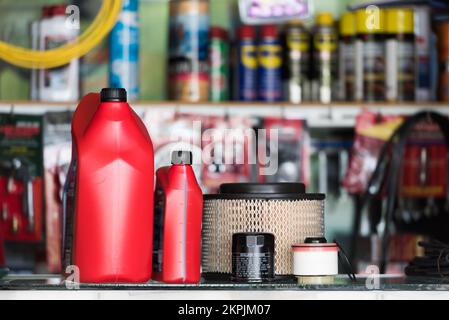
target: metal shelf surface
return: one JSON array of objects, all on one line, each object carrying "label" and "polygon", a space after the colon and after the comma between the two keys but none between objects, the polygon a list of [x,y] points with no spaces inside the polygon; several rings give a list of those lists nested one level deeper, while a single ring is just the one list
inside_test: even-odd
[{"label": "metal shelf surface", "polygon": [[[344,275],[338,276],[332,284],[298,284],[294,278],[289,278],[267,283],[235,283],[224,280],[203,280],[198,284],[166,284],[152,281],[140,284],[79,284],[79,288],[67,287],[65,282],[58,276],[52,275],[30,276],[10,275],[0,280],[0,299],[15,299],[19,298],[32,299],[169,299],[186,299],[190,300],[215,299],[248,299],[252,300],[265,299],[402,299],[449,299],[449,282],[441,278],[412,278],[397,276],[378,276],[378,278],[369,278],[365,276],[359,276],[357,282],[352,282]],[[378,285],[372,280],[378,279]]]},{"label": "metal shelf surface", "polygon": [[[362,110],[368,110],[384,114],[399,115],[413,114],[421,110],[432,110],[445,114],[449,116],[449,103],[400,103],[396,104],[388,103],[341,103],[323,104],[307,103],[301,104],[279,103],[247,103],[235,102],[213,103],[206,102],[202,103],[153,102],[151,101],[139,101],[131,104],[136,111],[141,114],[146,111],[158,112],[171,111],[183,113],[189,113],[209,115],[228,115],[261,117],[266,116],[305,119],[310,127],[330,127],[328,128],[339,127],[346,128],[354,126],[356,117]],[[54,111],[75,110],[76,103],[39,102],[25,101],[0,101],[0,112],[9,112],[39,114],[50,111]]]}]

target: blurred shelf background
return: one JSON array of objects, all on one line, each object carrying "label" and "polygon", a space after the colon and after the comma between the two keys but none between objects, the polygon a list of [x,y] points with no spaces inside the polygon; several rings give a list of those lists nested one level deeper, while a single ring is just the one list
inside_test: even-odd
[{"label": "blurred shelf background", "polygon": [[[266,116],[296,119],[305,119],[311,128],[354,128],[356,116],[363,110],[368,110],[386,115],[408,115],[423,110],[433,110],[449,116],[449,103],[436,103],[432,102],[426,103],[365,103],[339,102],[328,104],[313,103],[293,104],[289,103],[227,102],[220,103],[204,102],[198,103],[170,102],[141,101],[130,103],[138,113],[150,109],[155,112],[172,111],[183,113],[203,114],[220,116],[221,115],[228,115],[262,117]],[[12,101],[0,101],[0,112],[9,112],[33,114],[40,114],[51,111],[75,110],[77,104],[62,102],[45,102],[20,100]]]}]

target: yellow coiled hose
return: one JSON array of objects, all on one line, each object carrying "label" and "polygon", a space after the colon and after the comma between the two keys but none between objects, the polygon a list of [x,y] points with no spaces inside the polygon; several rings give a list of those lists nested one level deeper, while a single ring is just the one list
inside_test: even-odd
[{"label": "yellow coiled hose", "polygon": [[49,68],[61,66],[68,63],[73,59],[84,55],[97,45],[107,35],[114,25],[121,10],[121,0],[102,0],[103,3],[98,14],[90,26],[74,41],[54,49],[43,51],[33,50],[19,47],[0,41],[0,58],[14,65],[26,68]]}]

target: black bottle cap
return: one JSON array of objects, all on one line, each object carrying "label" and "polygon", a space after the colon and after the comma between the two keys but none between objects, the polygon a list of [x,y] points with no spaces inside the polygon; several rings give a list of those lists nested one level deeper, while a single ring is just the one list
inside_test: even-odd
[{"label": "black bottle cap", "polygon": [[125,89],[123,88],[103,88],[100,94],[101,102],[127,102],[127,93]]},{"label": "black bottle cap", "polygon": [[232,244],[233,252],[247,252],[248,250],[252,251],[252,248],[259,248],[262,250],[274,251],[274,244],[275,238],[273,234],[269,233],[240,232],[232,234]]},{"label": "black bottle cap", "polygon": [[312,244],[316,244],[327,243],[327,242],[326,238],[322,237],[307,237],[304,242],[305,243]]},{"label": "black bottle cap", "polygon": [[183,164],[184,165],[191,165],[192,163],[192,152],[188,151],[184,151],[178,150],[180,151],[173,151],[171,155],[171,163],[175,165]]}]

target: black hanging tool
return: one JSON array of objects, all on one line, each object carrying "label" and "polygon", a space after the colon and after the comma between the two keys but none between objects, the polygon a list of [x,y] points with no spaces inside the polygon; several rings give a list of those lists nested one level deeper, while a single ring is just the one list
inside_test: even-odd
[{"label": "black hanging tool", "polygon": [[[449,119],[445,116],[435,112],[429,111],[423,111],[413,115],[406,119],[398,129],[394,133],[387,143],[384,144],[381,150],[376,168],[370,179],[360,205],[361,212],[382,190],[379,183],[385,179],[386,198],[386,210],[382,216],[382,222],[384,222],[384,231],[382,235],[381,257],[380,268],[381,273],[385,273],[387,261],[389,239],[397,198],[398,189],[402,160],[407,140],[414,126],[418,123],[424,120],[429,120],[435,122],[440,129],[444,137],[447,146],[449,147]],[[447,228],[449,228],[449,204],[445,209],[436,216],[433,224],[426,224],[431,227],[424,230],[429,233],[439,233],[432,236],[441,237],[447,236]],[[355,240],[351,246],[356,253],[357,243]],[[355,232],[358,232],[360,225],[355,227]],[[439,229],[446,230],[445,234],[441,233]],[[446,200],[449,201],[449,195],[446,195]],[[384,166],[388,163],[388,169]],[[448,167],[449,165],[449,156],[448,158]],[[449,171],[447,179],[449,180]]]}]

